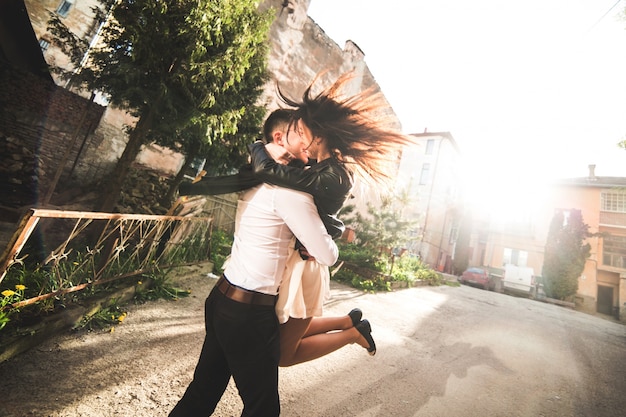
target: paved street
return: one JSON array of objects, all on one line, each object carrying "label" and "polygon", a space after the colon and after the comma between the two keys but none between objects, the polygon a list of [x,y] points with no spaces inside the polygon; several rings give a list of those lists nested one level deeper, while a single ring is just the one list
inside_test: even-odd
[{"label": "paved street", "polygon": [[[375,334],[380,350],[367,373],[360,368],[364,362],[349,362],[359,371],[359,395],[344,403],[334,404],[326,409],[324,415],[472,416],[623,416],[626,412],[626,326],[556,306],[464,286],[459,288],[420,288],[359,298],[358,303],[364,311],[374,312]],[[336,382],[315,387],[315,401],[323,401],[325,392],[334,390]],[[341,302],[344,311],[351,303]]]},{"label": "paved street", "polygon": [[[626,413],[626,326],[607,319],[576,312],[565,308],[470,287],[425,287],[402,290],[391,293],[367,294],[334,284],[333,297],[326,310],[326,314],[344,314],[354,307],[360,307],[372,323],[378,350],[376,357],[369,357],[362,348],[352,345],[319,360],[281,370],[280,385],[283,413],[286,417],[339,416],[441,416],[618,417]],[[187,282],[194,287],[195,296],[175,302],[161,301],[131,308],[127,320],[112,333],[71,334],[62,336],[25,355],[0,366],[0,417],[33,416],[166,416],[189,382],[202,340],[202,301],[212,282],[197,277]],[[238,416],[242,407],[231,385],[215,415]]]}]

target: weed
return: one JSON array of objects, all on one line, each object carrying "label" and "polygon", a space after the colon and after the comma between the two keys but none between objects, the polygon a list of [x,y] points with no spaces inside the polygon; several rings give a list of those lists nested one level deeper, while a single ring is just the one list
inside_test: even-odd
[{"label": "weed", "polygon": [[75,329],[84,329],[89,331],[110,329],[110,331],[113,331],[114,325],[122,323],[127,316],[127,312],[121,310],[117,304],[117,300],[112,299],[106,307],[100,309],[93,314],[85,316],[82,319],[75,327]]},{"label": "weed", "polygon": [[152,273],[141,275],[145,278],[149,280],[150,284],[146,287],[142,286],[143,282],[139,280],[135,295],[135,301],[139,303],[160,299],[175,300],[179,298],[188,296],[190,291],[177,288],[172,286],[170,282],[170,278],[165,272],[155,268]]},{"label": "weed", "polygon": [[14,286],[16,291],[7,289],[1,292],[0,305],[0,330],[2,330],[10,320],[10,316],[18,312],[19,310],[10,306],[23,298],[24,290],[25,292],[26,288],[23,284],[18,284]]},{"label": "weed", "polygon": [[233,241],[233,236],[219,229],[212,231],[209,252],[209,258],[214,265],[214,270],[218,271],[222,270],[225,261],[230,253],[231,248]]}]

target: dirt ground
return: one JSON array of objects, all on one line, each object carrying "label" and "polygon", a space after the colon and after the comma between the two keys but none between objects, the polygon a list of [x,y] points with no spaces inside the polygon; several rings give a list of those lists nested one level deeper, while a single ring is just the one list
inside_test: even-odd
[{"label": "dirt ground", "polygon": [[[619,323],[554,306],[468,287],[419,287],[388,293],[369,294],[333,283],[332,298],[324,310],[327,315],[346,314],[352,307],[360,307],[372,324],[379,351],[373,358],[355,344],[318,360],[280,370],[280,388],[283,416],[315,417],[320,416],[463,416],[495,417],[500,416],[569,416],[618,417],[626,407],[626,327]],[[175,279],[181,287],[191,289],[193,294],[177,301],[160,300],[141,305],[128,305],[128,317],[111,332],[68,332],[0,365],[0,417],[107,417],[111,416],[152,417],[166,416],[181,396],[191,378],[203,339],[203,303],[215,280],[199,269]],[[238,416],[241,411],[241,403],[231,382],[214,416]]]}]

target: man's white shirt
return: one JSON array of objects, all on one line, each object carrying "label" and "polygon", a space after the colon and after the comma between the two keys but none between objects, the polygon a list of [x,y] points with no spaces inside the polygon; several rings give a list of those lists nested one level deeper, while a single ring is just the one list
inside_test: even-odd
[{"label": "man's white shirt", "polygon": [[312,196],[306,193],[267,184],[262,184],[243,193],[238,202],[234,240],[230,258],[224,273],[231,283],[246,289],[273,295],[277,293],[283,274],[293,236],[297,237],[311,255],[321,264],[331,266],[338,260],[338,249],[332,238],[327,232],[320,218]]}]

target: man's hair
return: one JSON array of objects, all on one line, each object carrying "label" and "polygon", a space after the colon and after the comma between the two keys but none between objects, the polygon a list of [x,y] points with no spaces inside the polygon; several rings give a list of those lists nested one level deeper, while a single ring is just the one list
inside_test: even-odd
[{"label": "man's hair", "polygon": [[306,89],[300,101],[288,98],[278,89],[279,96],[287,105],[295,109],[291,122],[292,125],[301,119],[311,131],[312,135],[326,140],[328,148],[338,161],[352,165],[357,173],[366,180],[383,183],[393,179],[403,145],[416,144],[415,138],[404,134],[394,128],[397,123],[390,106],[379,89],[370,88],[358,94],[345,98],[341,97],[340,91],[353,76],[350,72],[338,78],[334,84],[314,97],[311,90],[318,77]]},{"label": "man's hair", "polygon": [[294,111],[290,109],[282,109],[282,108],[273,111],[267,118],[264,123],[263,130],[263,135],[266,142],[269,143],[273,141],[273,132],[279,129],[285,131],[286,131],[292,119]]}]

